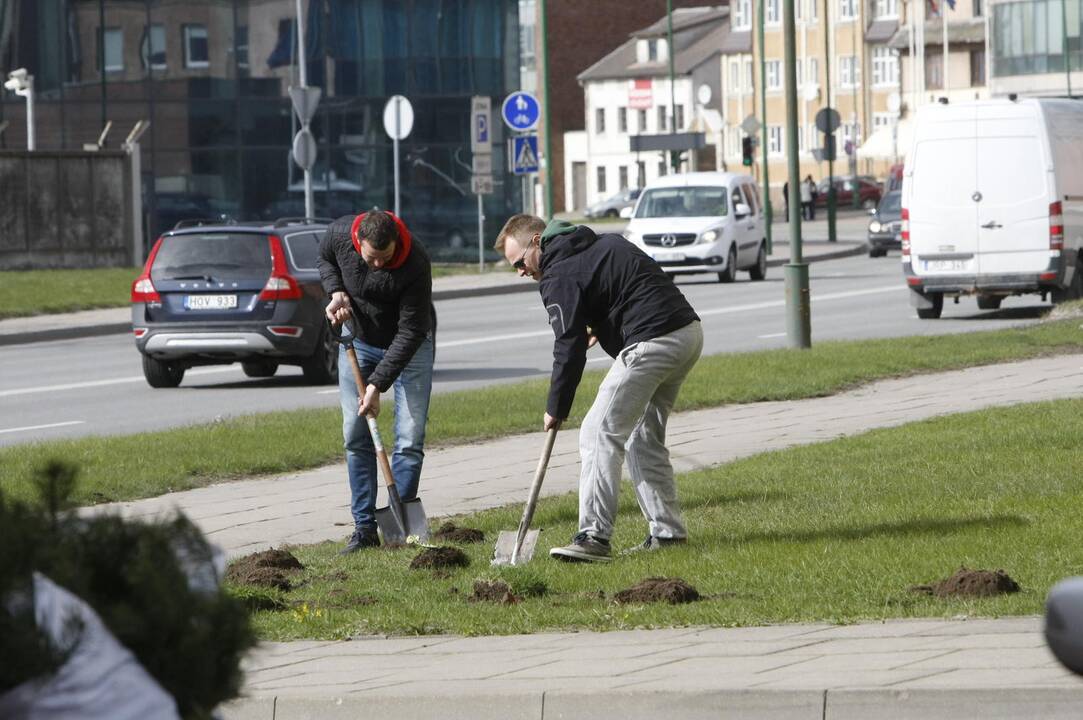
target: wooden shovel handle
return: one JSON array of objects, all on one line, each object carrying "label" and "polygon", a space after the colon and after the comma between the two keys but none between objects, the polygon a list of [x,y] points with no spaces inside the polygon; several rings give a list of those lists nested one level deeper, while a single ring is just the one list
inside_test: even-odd
[{"label": "wooden shovel handle", "polygon": [[[375,447],[378,463],[386,485],[389,491],[394,490],[397,496],[397,488],[394,483],[390,465],[375,418],[366,415],[366,421]],[[359,403],[364,395],[364,388],[366,387],[356,355],[355,348],[351,345],[346,346],[346,352],[354,379],[358,389]]]}]

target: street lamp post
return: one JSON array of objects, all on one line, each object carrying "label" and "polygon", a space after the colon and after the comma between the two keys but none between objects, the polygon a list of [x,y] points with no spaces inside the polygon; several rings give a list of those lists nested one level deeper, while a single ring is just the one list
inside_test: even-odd
[{"label": "street lamp post", "polygon": [[783,0],[784,42],[784,63],[787,123],[787,153],[788,175],[791,199],[788,205],[791,259],[784,269],[787,335],[790,346],[797,348],[811,348],[811,318],[808,265],[803,261],[801,227],[801,206],[798,193],[800,185],[799,149],[797,131],[796,40],[794,0]]},{"label": "street lamp post", "polygon": [[34,76],[29,74],[25,68],[20,68],[9,73],[8,79],[4,84],[5,88],[26,99],[27,147],[28,151],[36,150],[35,118],[34,113]]},{"label": "street lamp post", "polygon": [[766,97],[765,52],[765,0],[759,0],[758,7],[758,36],[760,60],[761,112],[761,134],[763,170],[763,176],[762,180],[764,201],[767,250],[769,255],[773,250],[773,206],[771,200],[768,161],[769,154]]}]

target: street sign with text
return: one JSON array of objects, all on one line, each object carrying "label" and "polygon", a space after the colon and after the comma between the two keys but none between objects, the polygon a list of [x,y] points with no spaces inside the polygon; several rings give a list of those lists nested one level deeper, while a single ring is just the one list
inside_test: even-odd
[{"label": "street sign with text", "polygon": [[494,191],[493,175],[473,175],[471,182],[472,192],[477,195],[492,194]]},{"label": "street sign with text", "polygon": [[491,113],[491,98],[484,96],[473,96],[471,104],[471,151],[475,154],[481,153],[488,154],[492,152]]}]

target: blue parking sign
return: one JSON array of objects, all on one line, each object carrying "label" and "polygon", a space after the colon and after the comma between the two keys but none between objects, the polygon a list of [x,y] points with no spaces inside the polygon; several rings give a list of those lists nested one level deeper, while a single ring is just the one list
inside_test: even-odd
[{"label": "blue parking sign", "polygon": [[531,94],[520,90],[509,95],[505,100],[502,107],[502,117],[510,129],[518,131],[528,131],[535,127],[538,122],[540,115],[538,100]]},{"label": "blue parking sign", "polygon": [[513,174],[520,175],[538,172],[539,168],[536,134],[513,137]]}]

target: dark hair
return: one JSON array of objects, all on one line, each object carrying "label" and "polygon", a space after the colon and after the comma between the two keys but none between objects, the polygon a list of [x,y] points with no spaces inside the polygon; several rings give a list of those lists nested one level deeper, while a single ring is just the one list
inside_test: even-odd
[{"label": "dark hair", "polygon": [[358,228],[358,234],[359,238],[369,243],[375,250],[380,251],[386,250],[392,243],[399,240],[398,228],[392,216],[384,211],[374,210],[365,214]]}]

